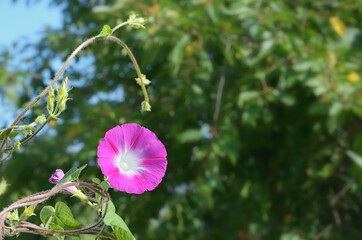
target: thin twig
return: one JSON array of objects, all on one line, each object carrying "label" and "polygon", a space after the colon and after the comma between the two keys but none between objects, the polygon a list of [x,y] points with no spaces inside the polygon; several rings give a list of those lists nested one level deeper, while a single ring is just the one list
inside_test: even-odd
[{"label": "thin twig", "polygon": [[142,92],[143,92],[145,99],[146,102],[149,102],[149,99],[148,94],[146,90],[145,84],[144,84],[141,71],[136,59],[131,51],[127,45],[121,40],[111,35],[106,38],[113,41],[122,46],[127,52],[134,66],[139,79],[140,79],[141,83]]},{"label": "thin twig", "polygon": [[332,198],[330,202],[330,205],[333,206],[337,204],[341,198],[342,197],[348,192],[351,187],[351,184],[349,183],[347,184]]},{"label": "thin twig", "polygon": [[[30,136],[25,140],[22,143],[21,141],[21,146],[25,145],[28,142],[40,132],[43,128],[52,118],[50,117],[48,117],[44,123]],[[14,149],[12,148],[6,148],[8,149],[4,149],[4,151],[10,151]],[[1,159],[0,162],[2,161]]]},{"label": "thin twig", "polygon": [[334,225],[330,224],[327,226],[321,231],[314,236],[314,240],[317,240],[321,238],[330,231],[333,227],[333,226]]},{"label": "thin twig", "polygon": [[[226,63],[224,62],[222,69],[218,87],[216,100],[214,113],[213,116],[213,124],[216,126],[219,115],[221,107],[221,103],[222,99],[223,90],[225,82],[226,68]],[[227,43],[225,49],[226,53],[230,51],[230,39],[228,36]]]},{"label": "thin twig", "polygon": [[104,223],[97,235],[94,240],[97,240],[101,235],[104,231],[106,226]]}]

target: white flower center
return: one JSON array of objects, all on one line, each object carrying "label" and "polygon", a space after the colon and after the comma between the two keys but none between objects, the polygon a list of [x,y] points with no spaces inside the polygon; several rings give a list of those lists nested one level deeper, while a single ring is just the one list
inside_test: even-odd
[{"label": "white flower center", "polygon": [[116,163],[122,174],[123,173],[129,175],[131,175],[136,174],[138,169],[139,169],[139,157],[132,151],[127,151],[129,152],[121,153],[117,156],[116,157]]}]

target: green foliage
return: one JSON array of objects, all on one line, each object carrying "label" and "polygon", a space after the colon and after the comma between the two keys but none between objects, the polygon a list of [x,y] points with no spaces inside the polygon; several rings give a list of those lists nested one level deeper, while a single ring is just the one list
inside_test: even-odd
[{"label": "green foliage", "polygon": [[44,225],[48,224],[50,218],[53,218],[55,215],[55,209],[51,206],[44,206],[41,211],[40,214],[40,218],[42,222]]},{"label": "green foliage", "polygon": [[[114,205],[112,201],[109,201],[108,206],[107,213],[104,219],[104,222],[106,225],[111,227],[116,236],[117,240],[134,240],[134,238],[132,234],[124,221],[120,216],[116,214],[115,210],[116,210]],[[106,204],[103,204],[102,212],[103,211],[104,213]]]},{"label": "green foliage", "polygon": [[[69,207],[65,203],[61,202],[57,202],[55,206],[55,208],[51,206],[44,206],[40,212],[40,218],[44,226],[48,226],[50,228],[48,229],[57,230],[70,230],[79,228],[82,225],[77,221],[75,220],[71,211]],[[55,236],[59,239],[64,239],[64,235],[62,234],[55,234]]]},{"label": "green foliage", "polygon": [[101,37],[106,37],[112,34],[112,30],[109,25],[104,25],[101,32],[96,36]]},{"label": "green foliage", "polygon": [[[127,64],[129,60],[124,52],[118,51],[113,42],[99,41],[82,52],[77,66],[68,70],[70,85],[78,85],[69,94],[73,100],[68,105],[62,121],[54,122],[49,131],[53,136],[43,135],[22,148],[0,171],[8,185],[6,191],[0,198],[0,205],[5,206],[24,194],[50,188],[47,180],[56,168],[69,168],[87,163],[90,167],[84,171],[89,179],[102,176],[97,164],[96,147],[104,132],[118,124],[135,121],[156,132],[167,148],[169,165],[163,181],[154,191],[138,196],[112,192],[112,200],[137,239],[316,239],[360,239],[362,183],[362,176],[357,155],[362,156],[362,125],[361,36],[362,9],[359,2],[350,0],[326,1],[299,0],[295,1],[207,0],[184,1],[109,0],[105,1],[53,1],[62,6],[66,15],[62,30],[50,29],[44,33],[44,38],[35,47],[38,52],[30,72],[55,74],[59,69],[52,69],[51,59],[64,60],[84,38],[97,35],[104,24],[116,26],[119,19],[126,19],[132,11],[148,18],[147,30],[131,31],[126,28],[117,33],[129,46],[150,80],[152,113],[139,113],[139,105],[142,95],[138,85],[128,80],[138,77]],[[38,92],[45,87],[46,81],[29,81],[28,92]],[[16,101],[19,107],[32,97],[24,92]],[[34,119],[45,106],[45,102],[32,112]],[[1,74],[0,84],[10,84],[6,74]],[[74,207],[74,213],[77,217],[82,215],[81,207]]]}]

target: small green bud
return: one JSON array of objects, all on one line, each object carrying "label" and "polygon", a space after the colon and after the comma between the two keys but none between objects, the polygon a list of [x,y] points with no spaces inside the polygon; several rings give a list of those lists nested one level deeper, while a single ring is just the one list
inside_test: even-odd
[{"label": "small green bud", "polygon": [[67,87],[68,85],[68,77],[65,77],[65,78],[58,89],[57,90],[58,94],[57,92],[57,100],[59,104],[63,99],[67,99],[68,95]]},{"label": "small green bud", "polygon": [[65,111],[66,107],[66,101],[69,99],[63,99],[63,101],[62,99],[60,103],[59,101],[59,107],[58,105],[59,111],[59,113]]},{"label": "small green bud", "polygon": [[142,86],[142,81],[145,86],[146,86],[150,84],[151,82],[152,81],[148,80],[144,74],[141,74],[141,78],[137,78],[135,79],[137,83],[141,86]]},{"label": "small green bud", "polygon": [[47,109],[50,115],[53,113],[54,109],[54,98],[52,99],[51,100],[50,96],[48,96]]},{"label": "small green bud", "polygon": [[25,209],[20,218],[21,221],[25,220],[31,216],[35,215],[34,213],[35,207],[36,209],[37,204],[35,204],[28,207],[25,207]]},{"label": "small green bud", "polygon": [[151,111],[151,104],[150,106],[149,102],[143,101],[141,104],[141,111]]},{"label": "small green bud", "polygon": [[[20,148],[21,144],[20,140],[18,138],[15,144],[14,149],[14,150],[18,150]],[[29,133],[29,135],[30,135],[30,134]]]},{"label": "small green bud", "polygon": [[5,179],[3,177],[2,180],[0,182],[0,194],[1,196],[4,192],[5,194],[6,189],[8,185]]},{"label": "small green bud", "polygon": [[21,131],[21,133],[23,136],[24,137],[25,137],[32,134],[35,129],[36,131],[35,125],[36,127],[36,123],[34,122],[25,126],[24,127]]},{"label": "small green bud", "polygon": [[48,95],[54,98],[55,97],[55,93],[54,88],[51,87],[48,93]]},{"label": "small green bud", "polygon": [[54,103],[55,97],[54,90],[55,89],[51,88],[48,93],[47,109],[50,115],[53,113],[54,109]]},{"label": "small green bud", "polygon": [[8,213],[7,215],[7,219],[10,221],[17,221],[19,220],[18,209],[15,209],[15,210]]},{"label": "small green bud", "polygon": [[38,124],[43,124],[46,120],[46,118],[44,114],[43,114],[39,116],[35,119],[35,123]]},{"label": "small green bud", "polygon": [[131,14],[128,20],[129,25],[137,29],[140,28],[145,28],[144,26],[146,22],[145,18],[139,17],[138,18],[136,14]]}]

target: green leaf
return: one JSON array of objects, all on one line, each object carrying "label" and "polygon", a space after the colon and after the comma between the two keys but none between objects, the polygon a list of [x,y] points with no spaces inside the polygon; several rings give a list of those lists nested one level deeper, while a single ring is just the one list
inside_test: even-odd
[{"label": "green leaf", "polygon": [[4,194],[8,185],[5,179],[3,177],[2,180],[0,182],[0,195]]},{"label": "green leaf", "polygon": [[69,170],[64,176],[52,189],[54,189],[64,184],[64,183],[76,181],[78,178],[81,172],[87,165],[88,164],[86,164],[79,168],[77,168],[75,167]]},{"label": "green leaf", "polygon": [[354,151],[349,150],[348,149],[347,154],[354,162],[355,163],[360,167],[362,168],[362,157],[353,152]]},{"label": "green leaf", "polygon": [[253,91],[245,91],[240,93],[238,97],[238,105],[240,108],[243,107],[244,103],[248,102],[257,98],[260,96],[258,91],[251,90]]},{"label": "green leaf", "polygon": [[108,182],[109,181],[103,181],[98,185],[105,191],[106,191],[111,187]]},{"label": "green leaf", "polygon": [[263,57],[268,54],[271,48],[273,47],[274,43],[274,39],[270,39],[265,41],[264,41],[261,46],[259,54],[259,57]]},{"label": "green leaf", "polygon": [[96,36],[99,37],[107,37],[113,33],[113,32],[109,25],[104,25],[102,31]]},{"label": "green leaf", "polygon": [[93,182],[98,185],[101,183],[100,179],[99,179],[95,177],[93,179],[92,177],[92,182]]},{"label": "green leaf", "polygon": [[[9,137],[10,139],[16,137],[19,133],[19,131],[17,130],[11,130]],[[6,130],[2,130],[1,132],[0,130],[0,140],[4,139],[4,138],[6,134]]]},{"label": "green leaf", "polygon": [[117,240],[134,240],[134,238],[130,232],[128,232],[123,229],[119,227],[112,227],[112,229],[116,236]]},{"label": "green leaf", "polygon": [[190,37],[187,35],[185,35],[176,43],[174,48],[169,56],[170,56],[170,60],[174,66],[173,73],[175,75],[178,73],[181,67],[184,55],[184,50],[186,46],[189,42],[190,41]]},{"label": "green leaf", "polygon": [[[120,216],[116,214],[116,210],[114,205],[112,201],[109,201],[108,207],[106,215],[104,219],[104,223],[108,226],[111,226],[118,240],[133,240],[134,238],[128,227],[124,221]],[[104,213],[105,209],[106,204],[103,204],[102,209]]]},{"label": "green leaf", "polygon": [[50,217],[56,216],[55,215],[55,209],[51,206],[44,206],[40,212],[40,218],[43,224],[46,225],[48,222]]},{"label": "green leaf", "polygon": [[200,141],[203,137],[203,136],[199,129],[188,129],[183,132],[178,136],[178,140],[182,143],[191,142],[195,142]]},{"label": "green leaf", "polygon": [[61,226],[63,225],[65,229],[75,229],[80,227],[81,225],[80,223],[75,220],[71,211],[71,210],[65,203],[61,202],[57,202],[55,206],[56,222],[60,222],[59,221],[63,224],[58,224]]}]

